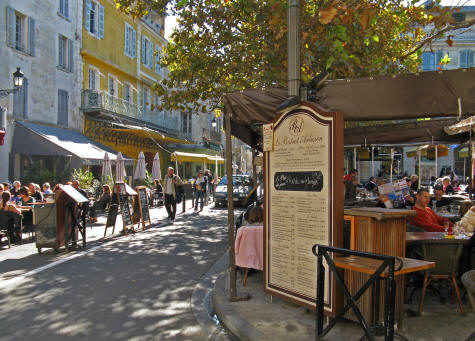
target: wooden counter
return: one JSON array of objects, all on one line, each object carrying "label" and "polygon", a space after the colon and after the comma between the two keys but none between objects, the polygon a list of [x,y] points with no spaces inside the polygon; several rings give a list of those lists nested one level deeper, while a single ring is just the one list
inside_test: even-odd
[{"label": "wooden counter", "polygon": [[[351,226],[350,231],[344,231],[344,234],[348,235],[349,245],[350,249],[355,250],[401,257],[405,257],[406,245],[406,228],[407,220],[416,215],[415,211],[402,209],[370,208],[359,207],[361,208],[344,209],[344,220],[351,221]],[[351,294],[355,294],[360,287],[367,281],[369,275],[349,270],[345,270],[345,282],[349,289]],[[404,295],[404,276],[398,276],[396,280],[396,304],[395,315],[396,319],[400,319]],[[358,304],[364,317],[369,320],[371,315],[371,291],[364,293]],[[351,315],[347,316],[353,319]]]}]

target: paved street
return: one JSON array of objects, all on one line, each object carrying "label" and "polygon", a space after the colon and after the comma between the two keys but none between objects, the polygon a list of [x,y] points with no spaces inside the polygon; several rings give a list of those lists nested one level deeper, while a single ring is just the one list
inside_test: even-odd
[{"label": "paved street", "polygon": [[[179,215],[174,225],[159,224],[155,227],[128,237],[117,237],[89,243],[87,252],[74,252],[57,256],[50,252],[42,254],[32,253],[18,259],[1,259],[0,268],[3,277],[0,283],[0,324],[2,340],[204,340],[225,340],[226,336],[206,320],[203,326],[203,311],[195,294],[206,291],[206,274],[227,249],[226,210],[215,210],[211,204],[199,215],[193,214],[191,210]],[[164,217],[164,208],[152,210],[152,216]],[[12,253],[13,249],[0,251]],[[198,302],[194,308],[193,299]],[[15,270],[15,262],[20,267]]]}]

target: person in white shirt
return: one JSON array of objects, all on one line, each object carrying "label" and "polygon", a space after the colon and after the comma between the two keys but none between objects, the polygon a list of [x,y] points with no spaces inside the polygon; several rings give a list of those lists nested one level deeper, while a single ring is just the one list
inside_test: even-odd
[{"label": "person in white shirt", "polygon": [[176,212],[176,186],[179,186],[183,184],[182,180],[179,176],[174,174],[174,170],[173,166],[168,168],[167,176],[163,179],[161,184],[164,191],[165,201],[165,205],[168,215],[168,219],[173,223],[175,218]]},{"label": "person in white shirt", "polygon": [[200,204],[200,211],[204,210],[203,209],[203,203],[204,197],[206,194],[208,180],[206,176],[205,177],[202,170],[201,169],[198,173],[195,183],[195,205],[194,212],[198,212],[198,201]]}]

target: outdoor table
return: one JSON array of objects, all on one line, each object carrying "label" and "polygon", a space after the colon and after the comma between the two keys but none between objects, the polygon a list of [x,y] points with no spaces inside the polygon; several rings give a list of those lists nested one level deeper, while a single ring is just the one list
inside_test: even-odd
[{"label": "outdoor table", "polygon": [[246,285],[248,270],[250,268],[258,270],[263,270],[263,226],[243,226],[238,229],[235,242],[235,255],[236,265],[247,269],[243,280],[243,285]]},{"label": "outdoor table", "polygon": [[[445,233],[443,232],[406,232],[406,243],[411,243],[425,240],[434,239],[445,239]],[[447,239],[450,240],[456,240],[460,242],[460,243],[464,243],[469,240],[470,236],[474,233],[468,233],[466,232],[465,234],[461,234],[457,236],[454,237],[456,238]]]}]

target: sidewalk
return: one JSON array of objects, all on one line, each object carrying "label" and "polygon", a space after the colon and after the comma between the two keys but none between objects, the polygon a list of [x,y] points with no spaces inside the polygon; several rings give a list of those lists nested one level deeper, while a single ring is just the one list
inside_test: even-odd
[{"label": "sidewalk", "polygon": [[[283,340],[315,340],[315,313],[299,306],[274,297],[272,301],[269,294],[264,293],[263,286],[262,272],[258,272],[249,276],[245,287],[242,286],[242,275],[238,271],[237,280],[237,294],[250,293],[249,301],[229,302],[229,276],[226,270],[217,280],[213,294],[213,303],[218,318],[228,331],[241,340]],[[475,340],[475,314],[472,310],[468,301],[463,302],[466,315],[461,317],[457,302],[449,295],[447,290],[443,290],[442,295],[447,298],[445,303],[440,303],[437,296],[426,295],[422,316],[410,317],[404,316],[402,330],[394,329],[409,340],[414,341],[465,341],[473,332],[473,337],[468,340]],[[358,340],[364,335],[363,329],[355,322],[344,320],[338,324],[322,339],[330,341],[343,340],[347,341]],[[404,307],[417,312],[420,296],[420,289],[414,296],[413,305],[406,305]]]},{"label": "sidewalk", "polygon": [[[23,233],[23,244],[20,245],[12,244],[9,249],[5,238],[3,238],[4,242],[0,245],[0,281],[7,280],[59,260],[83,251],[81,248],[66,253],[63,245],[56,254],[52,248],[42,248],[42,254],[39,255],[33,238],[28,239],[28,234]],[[106,213],[98,215],[98,221],[91,225],[88,221],[86,231],[86,251],[105,242],[119,238],[126,238],[120,233],[123,229],[121,214],[118,215],[113,235],[111,226],[107,230],[106,238],[104,235],[105,225],[107,218]],[[150,208],[151,226],[156,228],[158,224],[165,222],[168,215],[164,206],[158,207]],[[192,209],[191,200],[186,200],[186,212],[189,213]],[[182,204],[177,204],[177,220],[182,213]],[[82,239],[80,233],[78,245],[82,245]],[[134,225],[136,231],[138,225]],[[140,224],[138,231],[142,228]]]}]

